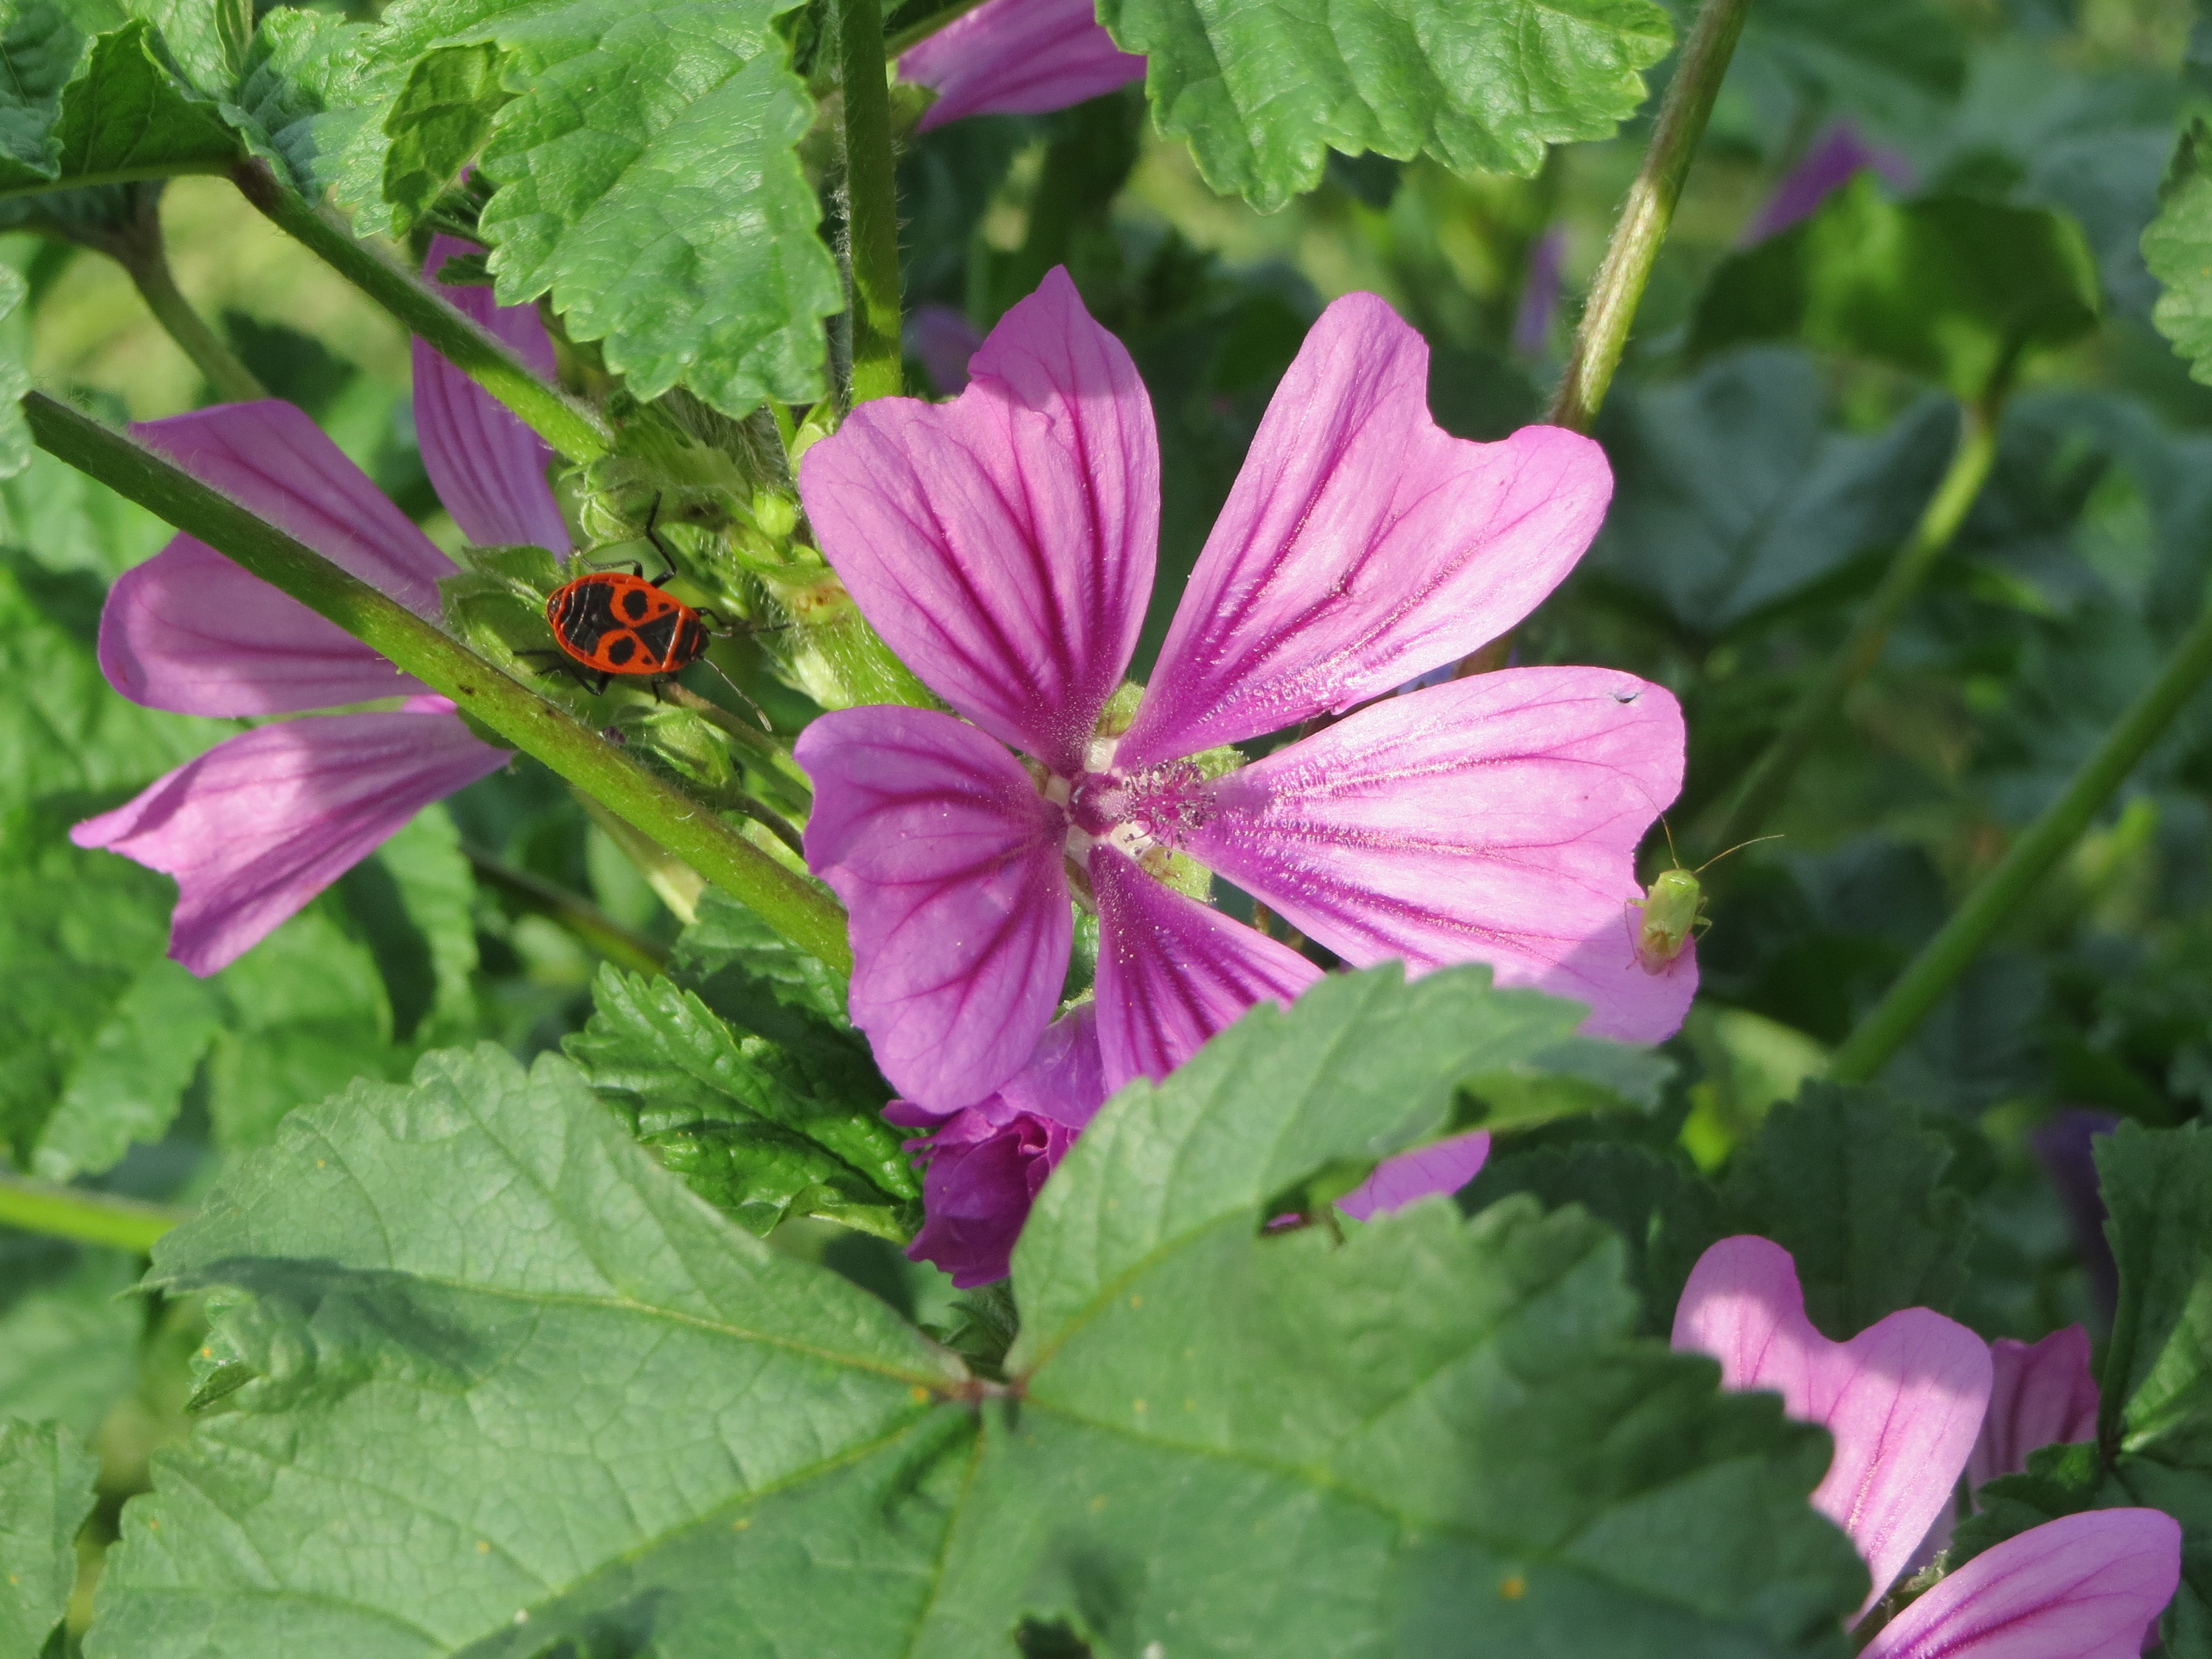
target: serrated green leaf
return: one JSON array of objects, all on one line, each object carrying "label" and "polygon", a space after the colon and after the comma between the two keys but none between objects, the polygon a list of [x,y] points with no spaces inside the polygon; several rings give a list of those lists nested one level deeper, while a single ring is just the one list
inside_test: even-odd
[{"label": "serrated green leaf", "polygon": [[162,40],[143,19],[133,19],[112,32],[94,37],[78,72],[63,90],[52,133],[54,162],[50,177],[66,179],[125,171],[221,169],[237,159],[242,148],[236,132],[211,100],[193,92],[163,61]]},{"label": "serrated green leaf", "polygon": [[824,1042],[824,1030],[845,1034],[847,1050],[865,1054],[865,1044],[852,1033],[846,1014],[847,984],[833,969],[775,933],[756,913],[713,888],[702,896],[696,921],[681,933],[672,953],[670,974],[691,988],[726,1019],[788,1048],[809,1050]]},{"label": "serrated green leaf", "polygon": [[1893,1311],[1917,1305],[1948,1310],[1964,1285],[1972,1222],[1963,1195],[1941,1184],[1954,1153],[1944,1138],[1922,1127],[1915,1114],[1876,1090],[1815,1082],[1769,1113],[1759,1138],[1733,1160],[1723,1194],[1736,1230],[1766,1236],[1791,1251],[1804,1289],[1808,1316],[1832,1340],[1844,1340]]},{"label": "serrated green leaf", "polygon": [[2198,1123],[2157,1132],[2126,1122],[2094,1145],[2121,1291],[2100,1379],[2100,1438],[2164,1462],[2212,1469],[2212,1136]]},{"label": "serrated green leaf", "polygon": [[224,110],[250,148],[289,173],[293,183],[312,199],[319,200],[337,179],[347,147],[376,119],[372,109],[354,106],[350,96],[355,55],[367,30],[325,12],[277,6],[264,15],[246,52],[234,89]]},{"label": "serrated green leaf", "polygon": [[640,398],[654,398],[680,382],[725,412],[743,416],[769,396],[805,401],[820,396],[823,372],[822,319],[844,307],[835,264],[816,232],[820,206],[794,153],[815,112],[773,22],[790,0],[665,0],[642,8],[591,0],[516,4],[515,0],[398,0],[372,40],[366,82],[391,104],[382,128],[357,135],[340,189],[367,229],[396,227],[384,189],[395,179],[416,200],[417,175],[455,165],[492,94],[457,106],[453,75],[415,65],[465,48],[495,48],[507,100],[493,113],[478,167],[496,187],[479,220],[501,304],[525,304],[549,293],[572,339],[600,342],[607,362]]},{"label": "serrated green leaf", "polygon": [[0,19],[0,54],[10,73],[0,81],[0,185],[33,185],[54,176],[56,148],[51,131],[61,94],[83,55],[86,38],[62,7],[50,0],[35,0],[9,9]]},{"label": "serrated green leaf", "polygon": [[494,117],[514,94],[505,87],[501,51],[492,42],[480,42],[431,52],[416,63],[384,128],[388,144],[384,163],[383,199],[392,208],[395,228],[409,228],[456,183],[490,134]]},{"label": "serrated green leaf", "polygon": [[853,1652],[880,1651],[919,1614],[944,1522],[931,1523],[933,1437],[963,1433],[958,1412],[933,1402],[962,1372],[878,1300],[826,1270],[779,1256],[716,1217],[632,1145],[564,1060],[547,1055],[529,1073],[491,1048],[426,1057],[410,1089],[364,1083],[288,1121],[276,1145],[226,1176],[198,1216],[157,1247],[155,1283],[249,1296],[215,1317],[224,1352],[251,1372],[182,1449],[156,1459],[155,1494],[131,1504],[103,1584],[98,1639],[110,1655],[173,1654],[215,1638],[234,1656],[319,1650],[358,1656],[543,1650],[565,1605],[583,1597],[599,1628],[708,1612],[720,1640],[687,1651],[785,1652],[830,1608]]},{"label": "serrated green leaf", "polygon": [[2142,235],[2142,252],[2151,272],[2165,290],[2153,309],[2154,324],[2190,364],[2192,378],[2212,382],[2212,128],[2200,117],[2184,132],[2161,186],[2159,214]]},{"label": "serrated green leaf", "polygon": [[1526,1060],[1477,1074],[1463,1084],[1462,1093],[1472,1109],[1460,1122],[1493,1129],[1525,1128],[1565,1116],[1602,1110],[1654,1110],[1674,1068],[1673,1062],[1656,1052],[1600,1039],[1571,1036]]},{"label": "serrated green leaf", "polygon": [[60,1425],[0,1419],[0,1654],[9,1659],[35,1659],[65,1613],[76,1573],[76,1535],[91,1510],[98,1464],[71,1432]]},{"label": "serrated green leaf", "polygon": [[1105,1304],[1122,1276],[1177,1240],[1252,1210],[1297,1179],[1336,1159],[1379,1159],[1440,1127],[1461,1080],[1530,1060],[1569,1036],[1581,1015],[1574,1005],[1528,992],[1494,992],[1484,965],[1445,969],[1406,986],[1394,965],[1323,980],[1299,1000],[1295,1016],[1263,1004],[1216,1038],[1162,1086],[1133,1082],[1094,1121],[1042,1194],[1013,1261],[1025,1328],[1009,1364],[1025,1369],[1051,1350],[1078,1319]]},{"label": "serrated green leaf", "polygon": [[156,1142],[167,1132],[222,1018],[222,1002],[212,987],[165,957],[149,962],[117,1000],[70,1069],[58,1103],[39,1135],[31,1157],[32,1173],[57,1182],[106,1170],[120,1161],[133,1142]]},{"label": "serrated green leaf", "polygon": [[2074,222],[2048,210],[2000,205],[1965,196],[1939,196],[1900,204],[1887,201],[1870,172],[1834,194],[1814,216],[1722,264],[1698,301],[1690,335],[1692,353],[1705,354],[1748,341],[1795,339],[1818,349],[1876,361],[1936,381],[1969,403],[1984,400],[2004,386],[2027,352],[2068,344],[2096,326],[2100,302],[2094,262]]},{"label": "serrated green leaf", "polygon": [[1486,0],[1455,5],[1362,1],[1304,15],[1244,0],[1100,0],[1100,18],[1125,51],[1148,55],[1146,89],[1162,131],[1188,139],[1207,184],[1268,212],[1320,182],[1328,149],[1354,155],[1370,151],[1405,161],[1424,153],[1461,172],[1534,173],[1548,144],[1606,137],[1644,101],[1643,71],[1665,56],[1673,38],[1666,11],[1645,0]]},{"label": "serrated green leaf", "polygon": [[0,1230],[0,1417],[58,1420],[88,1437],[134,1381],[144,1307],[126,1295],[137,1276],[137,1264],[121,1251],[92,1248],[8,1230]]}]

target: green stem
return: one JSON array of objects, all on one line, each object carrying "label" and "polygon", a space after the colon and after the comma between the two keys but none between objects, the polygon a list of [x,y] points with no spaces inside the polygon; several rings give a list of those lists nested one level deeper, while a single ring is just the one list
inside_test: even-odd
[{"label": "green stem", "polygon": [[479,659],[437,628],[153,453],[44,395],[33,392],[22,402],[34,439],[43,447],[220,551],[361,640],[508,742],[536,758],[753,909],[785,938],[842,971],[850,961],[842,910],[825,890],[777,863],[706,806],[641,767],[552,703]]},{"label": "green stem", "polygon": [[507,348],[412,275],[355,236],[300,193],[281,182],[264,161],[256,158],[240,164],[230,175],[248,202],[285,232],[295,237],[484,389],[572,462],[589,461],[609,453],[613,437],[597,416],[532,373]]},{"label": "green stem", "polygon": [[1632,320],[1668,232],[1683,184],[1744,22],[1750,0],[1704,0],[1663,101],[1650,142],[1587,300],[1574,346],[1547,418],[1581,433],[1590,430],[1624,350]]},{"label": "green stem", "polygon": [[0,1224],[25,1231],[146,1254],[159,1238],[189,1217],[186,1212],[0,1173]]},{"label": "green stem", "polygon": [[581,896],[473,846],[464,844],[462,850],[477,876],[489,885],[509,893],[536,912],[550,918],[606,960],[631,971],[653,976],[664,971],[670,953],[657,942],[617,922]]},{"label": "green stem", "polygon": [[2116,723],[2059,796],[2022,834],[1831,1058],[1829,1074],[1840,1082],[1864,1082],[1875,1076],[1958,978],[1996,929],[2080,836],[2181,708],[2212,677],[2212,604],[2209,604],[2158,675]]},{"label": "green stem", "polygon": [[833,7],[842,95],[846,227],[849,249],[852,369],[849,403],[854,404],[903,392],[895,171],[880,0],[836,0]]},{"label": "green stem", "polygon": [[271,394],[200,314],[191,307],[178,288],[168,261],[159,218],[159,191],[144,191],[137,224],[111,250],[123,265],[155,318],[196,366],[222,401],[252,401],[268,398]]},{"label": "green stem", "polygon": [[67,190],[87,189],[106,185],[158,181],[177,177],[218,175],[229,172],[229,165],[217,161],[184,165],[158,164],[96,171],[42,182],[0,186],[0,200],[14,199]]},{"label": "green stem", "polygon": [[1729,848],[1758,832],[1799,764],[1850,691],[1878,660],[1890,630],[1941,554],[1948,548],[1986,479],[1997,447],[1996,408],[1970,405],[1965,411],[1957,447],[1933,496],[1845,640],[1737,787],[1711,846]]}]

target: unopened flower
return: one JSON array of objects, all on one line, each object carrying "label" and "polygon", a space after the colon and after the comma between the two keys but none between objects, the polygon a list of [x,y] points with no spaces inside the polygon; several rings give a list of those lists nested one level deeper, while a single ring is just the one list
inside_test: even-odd
[{"label": "unopened flower", "polygon": [[1741,234],[1741,245],[1747,246],[1769,239],[1814,214],[1832,193],[1846,185],[1861,173],[1871,168],[1898,190],[1910,189],[1913,179],[1910,166],[1899,153],[1867,143],[1847,119],[1832,126],[1781,182]]},{"label": "unopened flower", "polygon": [[[1191,580],[1141,703],[1102,725],[1131,660],[1154,578],[1159,461],[1151,406],[1126,350],[1091,320],[1061,270],[994,329],[954,402],[872,401],[805,455],[800,488],[825,554],[870,623],[960,717],[908,708],[863,707],[817,718],[795,749],[817,787],[806,857],[848,905],[855,961],[849,1005],[885,1073],[904,1096],[945,1114],[982,1102],[1026,1063],[1059,1004],[1078,886],[1100,915],[1096,1020],[1106,1088],[1167,1073],[1258,1000],[1292,1000],[1318,973],[1301,954],[1192,896],[1214,871],[1355,966],[1399,957],[1414,971],[1479,959],[1500,980],[1583,1000],[1595,1034],[1653,1041],[1675,1030],[1696,982],[1688,957],[1657,975],[1638,964],[1626,921],[1636,846],[1680,781],[1681,718],[1667,691],[1609,669],[1535,667],[1478,675],[1393,698],[1382,694],[1510,629],[1565,575],[1596,531],[1611,484],[1594,442],[1541,426],[1487,446],[1450,438],[1427,414],[1425,344],[1379,299],[1355,294],[1329,307],[1282,382]],[[1249,766],[1224,745],[1346,714]]]},{"label": "unopened flower", "polygon": [[1096,20],[1093,0],[988,0],[908,51],[897,61],[900,79],[934,89],[939,95],[917,125],[924,131],[969,115],[992,113],[1042,113],[1069,107],[1143,76],[1146,58],[1121,52]]},{"label": "unopened flower", "polygon": [[[1672,1346],[1718,1358],[1724,1388],[1779,1392],[1789,1416],[1825,1426],[1834,1438],[1834,1460],[1811,1501],[1849,1534],[1874,1581],[1860,1617],[1886,1595],[1925,1533],[1944,1513],[1975,1444],[1992,1386],[1990,1352],[1972,1332],[1924,1308],[1900,1310],[1843,1344],[1828,1340],[1806,1318],[1801,1287],[1789,1252],[1765,1239],[1741,1236],[1712,1245],[1693,1269],[1677,1308]],[[2179,1580],[2180,1528],[2157,1510],[2094,1510],[2048,1522],[1997,1544],[1939,1581],[1875,1635],[1862,1659],[2134,1659]]]},{"label": "unopened flower", "polygon": [[[511,754],[472,736],[453,707],[352,636],[188,535],[117,580],[103,609],[97,652],[110,684],[134,702],[173,712],[229,717],[278,715],[402,696],[398,709],[276,721],[242,733],[158,780],[133,800],[72,830],[76,845],[106,848],[178,879],[170,954],[197,975],[213,974],[235,959],[431,804],[505,765]],[[276,400],[218,406],[132,428],[140,441],[426,619],[439,617],[438,580],[454,567],[301,410]],[[414,408],[425,466],[464,534],[479,545],[528,542],[564,553],[570,544],[544,472],[550,453],[506,410],[421,343],[416,344]],[[493,308],[488,289],[446,290],[544,373],[551,368],[551,346],[532,308]],[[430,272],[468,245],[437,238],[429,254]]]}]

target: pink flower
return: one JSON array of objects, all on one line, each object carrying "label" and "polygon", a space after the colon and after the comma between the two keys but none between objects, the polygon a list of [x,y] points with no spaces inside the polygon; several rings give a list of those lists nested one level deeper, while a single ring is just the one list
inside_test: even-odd
[{"label": "pink flower", "polygon": [[[327,621],[189,536],[179,535],[156,556],[118,579],[103,610],[97,650],[114,689],[143,706],[202,715],[265,717],[403,696],[400,709],[281,721],[244,732],[155,781],[135,799],[72,830],[76,845],[106,848],[179,880],[170,954],[203,976],[227,966],[432,803],[505,765],[510,752],[475,738],[449,702]],[[133,427],[139,440],[422,617],[439,617],[438,581],[454,566],[297,407],[272,400],[216,407]],[[570,544],[544,475],[550,452],[507,410],[417,342],[414,409],[425,465],[464,533],[479,545],[530,542],[564,554]],[[551,346],[531,308],[495,309],[486,289],[447,289],[449,296],[508,340],[532,367],[550,370]],[[439,237],[429,252],[429,271],[469,245]]]},{"label": "pink flower", "polygon": [[1474,1179],[1486,1163],[1492,1140],[1488,1132],[1474,1131],[1452,1136],[1381,1161],[1363,1184],[1337,1200],[1337,1207],[1356,1220],[1365,1221],[1401,1210],[1425,1197],[1451,1194]]},{"label": "pink flower", "polygon": [[897,69],[902,80],[933,88],[939,95],[917,124],[925,131],[965,116],[985,113],[1041,113],[1069,107],[1142,77],[1146,69],[1145,57],[1121,52],[1096,19],[1093,0],[988,0],[899,57]]},{"label": "pink flower", "polygon": [[[1597,529],[1611,487],[1602,453],[1586,438],[1537,427],[1489,446],[1451,439],[1427,415],[1425,345],[1380,300],[1355,294],[1328,309],[1283,381],[1183,598],[1145,698],[1125,732],[1101,733],[1099,721],[1131,660],[1153,578],[1158,513],[1158,453],[1150,405],[1126,350],[1091,320],[1059,270],[992,331],[957,400],[871,402],[805,457],[800,489],[830,563],[895,652],[960,715],[874,706],[818,718],[796,746],[817,791],[806,856],[848,905],[855,961],[849,1006],[895,1086],[940,1112],[977,1104],[1024,1065],[1055,1010],[1072,943],[1071,879],[1085,884],[1100,918],[1096,1025],[1108,1091],[1138,1075],[1160,1078],[1257,1000],[1290,1000],[1318,975],[1303,956],[1167,884],[1170,854],[1219,872],[1355,966],[1401,957],[1415,972],[1468,959],[1490,962],[1501,981],[1582,999],[1596,1034],[1654,1041],[1675,1029],[1696,982],[1693,965],[1653,975],[1637,964],[1625,918],[1639,837],[1680,786],[1683,733],[1673,697],[1632,676],[1589,667],[1510,669],[1384,699],[1389,690],[1513,627],[1565,574]],[[1218,747],[1354,708],[1346,719],[1224,775]]]},{"label": "pink flower", "polygon": [[[1824,1425],[1835,1439],[1834,1461],[1811,1501],[1844,1530],[1869,1566],[1874,1585],[1857,1617],[1885,1595],[1928,1529],[1944,1512],[1975,1443],[1992,1386],[1990,1352],[1970,1330],[1923,1308],[1897,1312],[1844,1344],[1829,1341],[1807,1320],[1794,1263],[1786,1250],[1764,1239],[1740,1236],[1712,1245],[1696,1265],[1678,1305],[1672,1346],[1717,1358],[1725,1389],[1778,1391],[1789,1416]],[[2179,1583],[2180,1530],[2159,1510],[2116,1508],[2064,1517],[2007,1540],[1939,1582],[1882,1629],[1863,1652],[1869,1659],[2131,1659]]]},{"label": "pink flower", "polygon": [[2033,1346],[2007,1338],[1991,1343],[1993,1382],[1988,1410],[1965,1472],[1970,1493],[1998,1477],[2026,1471],[2028,1454],[2045,1446],[2095,1439],[2100,1403],[2099,1390],[2090,1369],[2091,1346],[2086,1330],[2077,1324],[2053,1333]]}]

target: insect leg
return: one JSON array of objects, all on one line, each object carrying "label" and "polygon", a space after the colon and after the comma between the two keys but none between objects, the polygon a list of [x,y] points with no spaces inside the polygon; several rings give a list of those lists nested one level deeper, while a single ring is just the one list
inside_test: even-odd
[{"label": "insect leg", "polygon": [[649,509],[644,532],[645,537],[662,557],[667,568],[659,576],[653,579],[653,586],[660,586],[677,574],[676,562],[670,550],[660,539],[656,530],[657,520],[662,500],[662,493],[657,491]]}]

